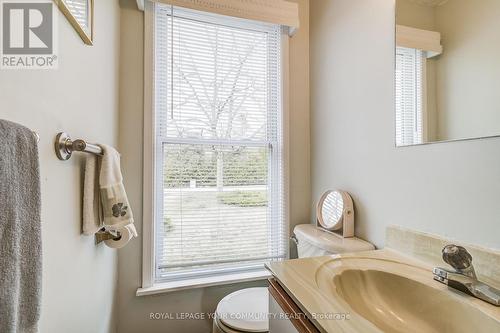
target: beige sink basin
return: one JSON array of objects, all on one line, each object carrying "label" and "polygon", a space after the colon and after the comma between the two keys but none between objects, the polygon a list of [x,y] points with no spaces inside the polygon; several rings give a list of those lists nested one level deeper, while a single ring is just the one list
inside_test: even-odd
[{"label": "beige sink basin", "polygon": [[417,333],[447,332],[452,333],[470,332],[479,333],[500,332],[500,308],[450,288],[434,280],[432,270],[433,265],[412,259],[390,250],[379,250],[368,252],[291,260],[283,262],[270,263],[268,267],[274,276],[302,310],[306,313],[316,327],[323,333],[354,332],[367,333],[394,332]]},{"label": "beige sink basin", "polygon": [[397,262],[388,260],[351,258],[329,260],[318,268],[316,275],[316,280],[318,288],[327,295],[338,298],[346,303],[346,307],[384,332],[392,333],[401,332],[473,332],[477,333],[486,332],[500,332],[500,323],[469,301],[469,297],[459,292],[451,291],[432,280],[432,276],[427,270]]}]

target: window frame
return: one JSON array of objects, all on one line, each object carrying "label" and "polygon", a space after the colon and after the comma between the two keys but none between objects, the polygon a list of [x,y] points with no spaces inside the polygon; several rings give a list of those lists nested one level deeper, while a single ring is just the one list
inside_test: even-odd
[{"label": "window frame", "polygon": [[[155,217],[159,199],[156,194],[156,176],[158,171],[155,162],[157,151],[157,143],[154,104],[155,106],[155,3],[146,0],[144,15],[144,89],[143,176],[143,209],[142,238],[143,243],[142,266],[142,286],[136,292],[137,296],[147,295],[184,289],[263,279],[269,277],[269,272],[264,269],[258,271],[231,273],[223,275],[200,277],[176,281],[162,282],[155,282],[155,258],[156,238]],[[289,235],[289,197],[288,193],[289,181],[289,147],[288,143],[289,127],[289,38],[287,34],[281,33],[281,40],[281,85],[282,125],[282,139],[283,189],[284,195],[283,202],[285,233]],[[289,248],[287,240],[286,247],[286,257],[289,258]]]}]

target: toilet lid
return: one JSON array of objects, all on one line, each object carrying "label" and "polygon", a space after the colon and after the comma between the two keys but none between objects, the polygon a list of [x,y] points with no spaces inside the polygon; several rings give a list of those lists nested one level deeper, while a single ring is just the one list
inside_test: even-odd
[{"label": "toilet lid", "polygon": [[364,251],[369,251],[374,249],[373,244],[355,237],[345,238],[329,233],[314,225],[310,224],[303,224],[295,226],[294,233],[298,240],[298,242],[305,242],[333,254]]},{"label": "toilet lid", "polygon": [[217,319],[225,325],[236,330],[247,332],[268,332],[269,328],[268,319],[268,290],[263,286],[258,288],[249,288],[240,290],[232,293],[223,298],[218,304],[216,312]]}]

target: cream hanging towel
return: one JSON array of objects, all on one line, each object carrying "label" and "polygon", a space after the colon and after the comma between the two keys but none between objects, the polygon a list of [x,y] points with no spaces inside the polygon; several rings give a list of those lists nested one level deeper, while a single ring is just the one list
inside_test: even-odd
[{"label": "cream hanging towel", "polygon": [[[281,0],[151,0],[155,2],[172,5],[196,10],[214,13],[229,16],[288,26],[292,32],[299,27],[299,21],[298,4],[289,1]],[[144,9],[144,0],[136,0],[140,9]]]}]

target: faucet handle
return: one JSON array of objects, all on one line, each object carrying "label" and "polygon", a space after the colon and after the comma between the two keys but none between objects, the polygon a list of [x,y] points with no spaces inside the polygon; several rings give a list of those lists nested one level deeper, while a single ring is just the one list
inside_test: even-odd
[{"label": "faucet handle", "polygon": [[442,254],[443,260],[457,270],[465,270],[472,266],[472,257],[470,253],[463,247],[452,244],[445,246],[442,250]]}]

